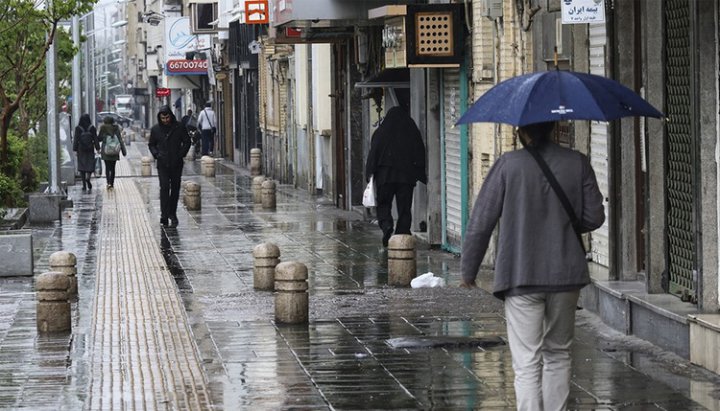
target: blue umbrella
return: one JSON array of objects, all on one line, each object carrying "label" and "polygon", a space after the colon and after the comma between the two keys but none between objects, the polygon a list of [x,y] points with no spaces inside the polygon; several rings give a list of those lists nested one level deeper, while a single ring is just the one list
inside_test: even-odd
[{"label": "blue umbrella", "polygon": [[511,78],[500,83],[489,90],[476,101],[457,122],[458,125],[479,122],[503,123],[518,126],[536,123],[567,120],[586,120],[609,121],[628,116],[646,116],[660,118],[664,115],[633,91],[614,80],[591,74],[557,70],[532,73]]}]

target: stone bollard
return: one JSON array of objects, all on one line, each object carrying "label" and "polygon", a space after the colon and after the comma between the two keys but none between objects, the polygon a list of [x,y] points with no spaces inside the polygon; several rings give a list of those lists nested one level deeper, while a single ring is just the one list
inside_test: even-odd
[{"label": "stone bollard", "polygon": [[71,307],[67,297],[67,291],[69,284],[69,279],[65,274],[58,272],[47,272],[40,275],[36,278],[37,304],[36,313],[38,331],[44,333],[71,331]]},{"label": "stone bollard", "polygon": [[275,268],[280,262],[280,250],[275,244],[269,243],[262,243],[253,248],[254,263],[253,270],[254,289],[259,290],[267,290],[271,291],[274,289],[275,273]]},{"label": "stone bollard", "polygon": [[59,251],[50,255],[49,262],[50,271],[63,273],[68,277],[69,285],[67,291],[67,295],[68,299],[73,300],[77,298],[78,293],[76,272],[77,273],[76,267],[77,261],[76,256],[72,253],[63,251]]},{"label": "stone bollard", "polygon": [[416,276],[416,263],[415,238],[411,235],[399,234],[401,235],[393,235],[388,242],[388,283],[389,285],[406,287],[410,285],[411,280]]},{"label": "stone bollard", "polygon": [[202,172],[203,176],[208,177],[215,177],[215,161],[213,157],[207,156],[203,156],[201,159]]},{"label": "stone bollard", "polygon": [[201,210],[201,188],[200,184],[193,182],[189,182],[185,184],[184,200],[187,210],[191,211],[194,210]]},{"label": "stone bollard", "polygon": [[143,156],[141,159],[141,175],[144,176],[150,176],[152,175],[152,171],[151,167],[152,163],[152,158],[147,156]]},{"label": "stone bollard", "polygon": [[308,295],[307,291],[308,287],[307,281],[308,275],[307,268],[304,264],[297,262],[281,262],[275,268],[275,320],[279,323],[292,324],[307,323],[309,315]]},{"label": "stone bollard", "polygon": [[275,190],[276,186],[274,181],[270,180],[266,180],[261,184],[262,190],[262,209],[274,209],[276,206],[276,195]]},{"label": "stone bollard", "polygon": [[252,183],[252,189],[253,203],[260,204],[262,203],[262,184],[267,179],[263,176],[258,176],[253,178]]},{"label": "stone bollard", "polygon": [[254,148],[250,150],[250,176],[259,176],[262,172],[261,155],[262,151],[258,148]]}]

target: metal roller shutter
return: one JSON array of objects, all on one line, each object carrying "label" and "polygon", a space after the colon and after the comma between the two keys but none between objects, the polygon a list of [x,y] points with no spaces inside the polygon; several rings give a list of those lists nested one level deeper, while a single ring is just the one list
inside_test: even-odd
[{"label": "metal roller shutter", "polygon": [[695,216],[697,206],[695,202],[697,178],[694,167],[695,161],[693,103],[693,76],[691,10],[690,0],[669,0],[665,3],[666,41],[666,78],[667,137],[666,179],[667,211],[667,251],[670,293],[684,295],[693,298],[696,294],[694,272],[696,268],[697,239],[695,234],[697,223]]},{"label": "metal roller shutter", "polygon": [[[599,187],[603,195],[606,217],[608,216],[610,204],[608,203],[610,183],[608,169],[608,122],[591,122],[590,129],[591,136],[590,159],[598,181]],[[589,24],[589,53],[590,73],[606,77],[606,28],[605,23]],[[591,234],[591,246],[590,250],[593,261],[604,266],[609,266],[609,223],[607,217],[605,223]]]},{"label": "metal roller shutter", "polygon": [[443,242],[446,247],[452,250],[459,250],[461,245],[462,227],[462,194],[461,133],[460,127],[452,127],[460,116],[461,112],[460,74],[460,69],[444,69],[443,74],[443,130],[442,134],[443,162],[443,192],[444,206],[443,219],[444,225]]}]

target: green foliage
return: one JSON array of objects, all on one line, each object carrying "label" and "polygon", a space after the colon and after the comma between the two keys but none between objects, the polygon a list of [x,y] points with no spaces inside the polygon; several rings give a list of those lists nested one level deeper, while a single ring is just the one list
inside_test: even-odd
[{"label": "green foliage", "polygon": [[17,180],[0,173],[0,205],[7,208],[24,206],[23,192]]},{"label": "green foliage", "polygon": [[[0,188],[0,206],[16,204],[18,189],[30,190],[37,186],[37,171],[48,169],[33,162],[33,152],[40,152],[37,148],[28,152],[24,145],[30,128],[44,117],[46,100],[45,85],[45,60],[50,41],[55,43],[57,55],[57,77],[59,81],[61,95],[66,95],[71,69],[70,63],[75,52],[69,33],[58,28],[58,22],[71,19],[73,15],[82,15],[91,10],[96,0],[1,0],[0,5],[0,49],[2,53],[0,60],[0,173],[3,179]],[[23,139],[10,137],[10,131]]]},{"label": "green foliage", "polygon": [[[22,185],[21,180],[19,175],[7,175],[0,173],[0,205],[7,207],[16,207],[24,204]],[[25,142],[14,135],[8,135],[9,155],[9,162],[11,167],[16,170],[20,170],[25,154]]]},{"label": "green foliage", "polygon": [[49,180],[49,164],[48,147],[47,134],[43,133],[39,133],[28,138],[27,143],[27,158],[33,167],[36,173],[36,180],[37,182]]}]

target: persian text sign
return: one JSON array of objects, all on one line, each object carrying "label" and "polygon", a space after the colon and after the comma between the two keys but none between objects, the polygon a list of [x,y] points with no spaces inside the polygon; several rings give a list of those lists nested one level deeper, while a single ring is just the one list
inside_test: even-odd
[{"label": "persian text sign", "polygon": [[181,60],[170,60],[166,62],[166,73],[169,75],[208,75],[208,60],[189,60],[183,59]]},{"label": "persian text sign", "polygon": [[604,0],[561,0],[562,24],[569,24],[594,23],[601,23],[605,22],[605,5]]},{"label": "persian text sign", "polygon": [[170,96],[171,92],[172,91],[168,88],[164,88],[158,87],[155,92],[156,96],[157,97],[161,97]]},{"label": "persian text sign", "polygon": [[246,0],[245,5],[245,24],[265,24],[269,23],[269,17],[268,0]]}]

